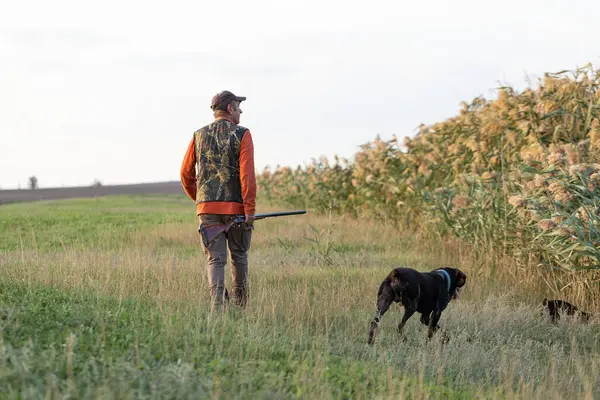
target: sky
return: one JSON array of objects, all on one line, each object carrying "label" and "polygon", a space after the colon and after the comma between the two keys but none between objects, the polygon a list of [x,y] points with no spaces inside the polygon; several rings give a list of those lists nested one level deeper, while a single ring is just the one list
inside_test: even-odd
[{"label": "sky", "polygon": [[529,0],[494,2],[467,0],[441,1],[273,1],[259,0],[139,2],[104,0],[100,2],[19,0],[0,2],[0,189],[26,188],[28,176],[37,176],[40,187],[87,186],[97,179],[105,185],[178,180],[181,161],[194,131],[211,122],[210,98],[224,88],[245,97],[241,124],[250,129],[254,141],[257,172],[266,167],[304,165],[321,156],[349,158],[378,135],[385,139],[414,135],[419,124],[432,124],[456,115],[462,101],[471,101],[475,96],[494,97],[497,86],[510,85],[520,90],[546,73],[576,68],[589,63],[600,64],[600,1]]}]

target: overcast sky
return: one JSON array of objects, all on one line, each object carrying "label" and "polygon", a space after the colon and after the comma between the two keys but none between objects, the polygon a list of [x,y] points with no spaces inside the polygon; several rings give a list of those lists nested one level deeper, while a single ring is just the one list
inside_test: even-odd
[{"label": "overcast sky", "polygon": [[0,7],[0,188],[26,187],[28,176],[37,175],[41,187],[88,185],[96,178],[106,184],[178,180],[182,158],[194,131],[211,121],[210,98],[224,88],[249,98],[242,105],[242,123],[253,133],[257,170],[267,165],[302,165],[321,155],[351,157],[363,143],[373,140],[378,133],[384,138],[412,136],[420,123],[430,124],[457,114],[459,103],[481,95],[490,98],[499,84],[509,84],[521,89],[527,85],[526,75],[535,79],[545,73],[600,62],[600,1],[510,0],[501,2],[465,1],[264,1],[173,1],[157,3],[125,1],[25,1],[4,1]]}]

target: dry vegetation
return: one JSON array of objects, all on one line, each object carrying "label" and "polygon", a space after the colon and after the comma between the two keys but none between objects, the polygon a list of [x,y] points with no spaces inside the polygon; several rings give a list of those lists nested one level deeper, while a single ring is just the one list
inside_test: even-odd
[{"label": "dry vegetation", "polygon": [[368,143],[350,160],[336,158],[332,166],[326,159],[315,160],[304,168],[279,167],[274,170],[266,168],[260,176],[260,185],[271,203],[301,207],[310,206],[325,212],[332,201],[336,212],[361,218],[376,218],[398,226],[403,231],[429,232],[444,240],[451,237],[468,244],[478,259],[490,267],[507,269],[506,274],[516,274],[513,267],[536,279],[543,274],[555,294],[598,307],[600,256],[600,163],[600,72],[590,65],[576,70],[547,75],[538,84],[519,93],[510,87],[499,88],[496,100],[477,98],[470,103],[465,103],[457,116],[430,126],[422,126],[418,134],[400,144],[397,138],[387,141],[378,138]]}]

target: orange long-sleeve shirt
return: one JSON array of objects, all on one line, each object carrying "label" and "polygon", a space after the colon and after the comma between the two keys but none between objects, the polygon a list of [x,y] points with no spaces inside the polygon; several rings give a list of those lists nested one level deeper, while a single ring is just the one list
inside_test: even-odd
[{"label": "orange long-sleeve shirt", "polygon": [[[209,202],[197,204],[197,214],[206,213],[206,214],[251,215],[255,215],[256,201],[256,182],[254,160],[254,150],[252,136],[248,129],[242,138],[240,149],[240,176],[243,204],[232,202]],[[186,193],[192,200],[196,201],[196,156],[194,138],[192,138],[185,154],[182,164],[180,174],[182,185]]]}]

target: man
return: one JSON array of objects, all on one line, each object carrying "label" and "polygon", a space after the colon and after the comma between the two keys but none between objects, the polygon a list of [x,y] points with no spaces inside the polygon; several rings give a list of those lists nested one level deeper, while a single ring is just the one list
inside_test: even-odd
[{"label": "man", "polygon": [[200,226],[222,223],[228,223],[238,215],[245,215],[246,221],[240,226],[232,226],[227,232],[220,235],[206,247],[203,243],[203,250],[208,260],[208,272],[211,300],[211,309],[221,309],[225,300],[228,296],[224,281],[224,274],[228,256],[227,248],[231,254],[232,266],[233,304],[243,307],[247,305],[248,289],[248,251],[250,247],[255,212],[256,186],[253,143],[250,131],[239,124],[242,111],[239,104],[247,97],[239,97],[228,91],[222,91],[213,97],[211,105],[214,115],[214,121],[195,132],[185,155],[181,168],[180,177],[185,192],[196,202]]}]

